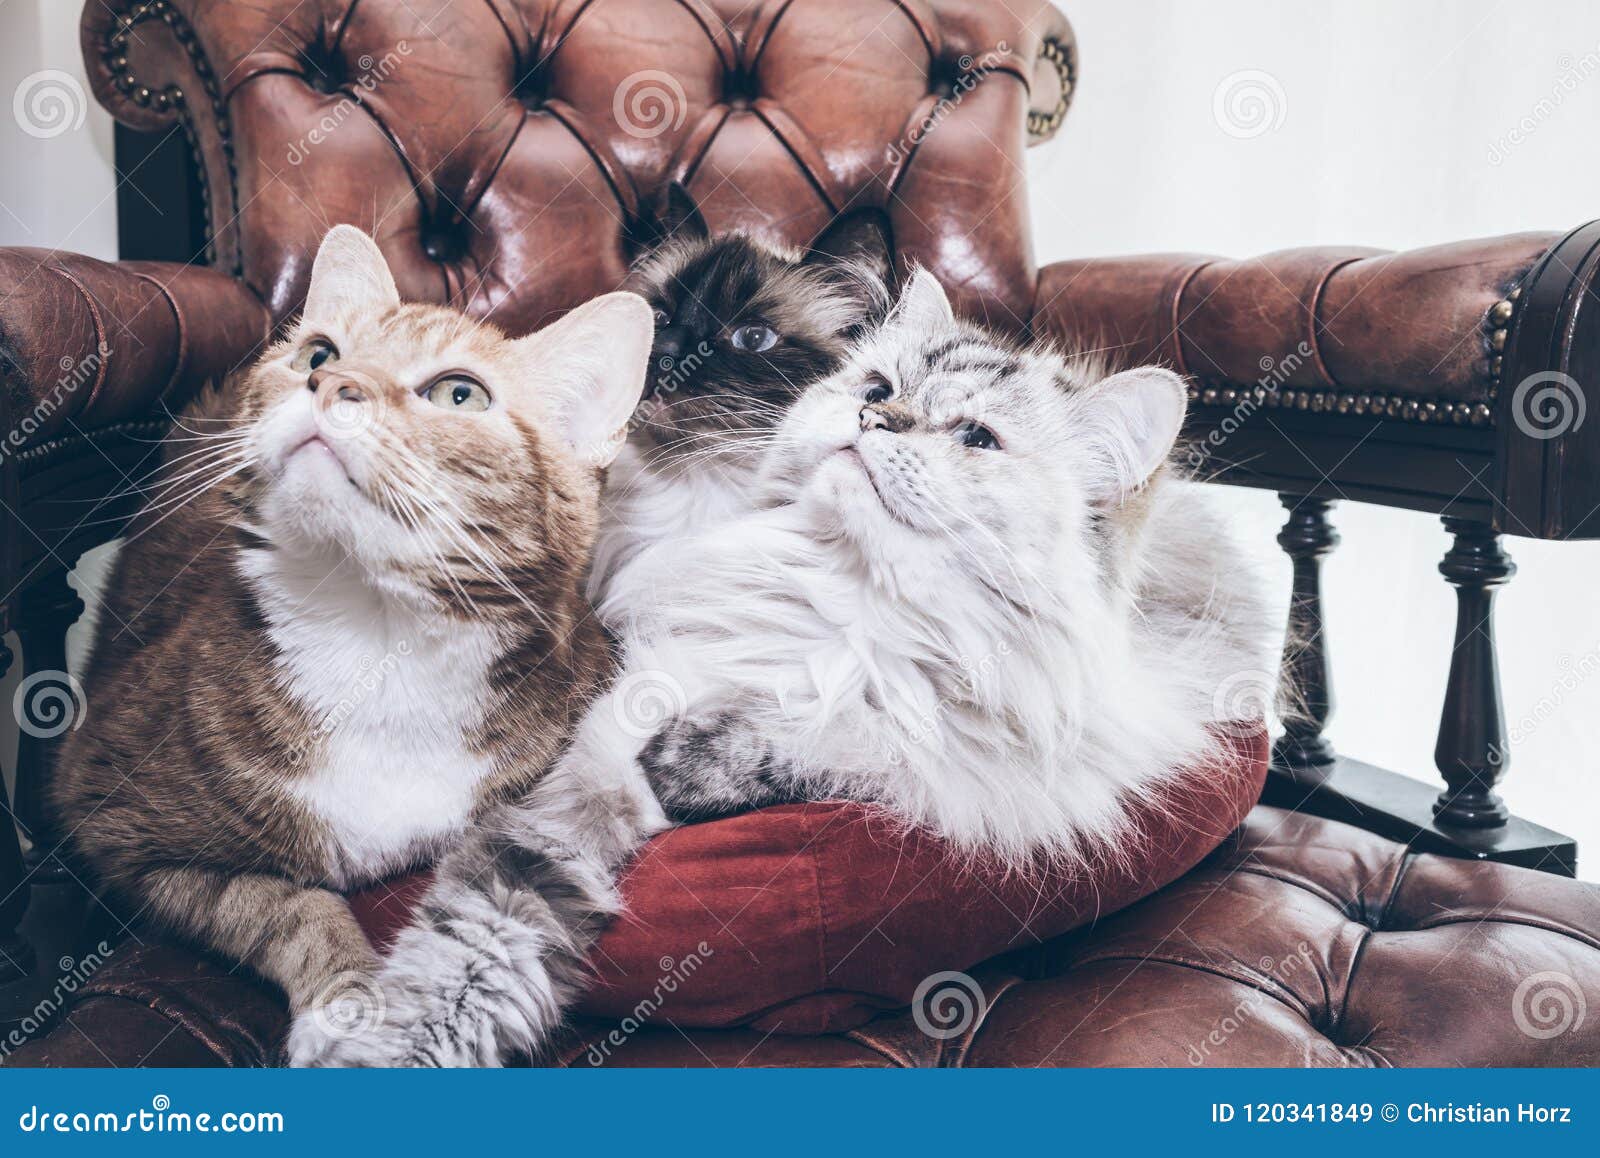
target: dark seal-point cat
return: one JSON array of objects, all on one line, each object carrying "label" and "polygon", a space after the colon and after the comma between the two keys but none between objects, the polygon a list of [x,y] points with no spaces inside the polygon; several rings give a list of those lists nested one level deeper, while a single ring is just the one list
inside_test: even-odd
[{"label": "dark seal-point cat", "polygon": [[612,668],[605,640],[581,593],[595,532],[602,471],[641,392],[652,332],[650,309],[633,293],[606,294],[519,341],[443,307],[402,304],[378,247],[356,228],[337,226],[317,252],[304,313],[285,338],[224,392],[225,423],[167,466],[168,494],[201,492],[169,517],[150,511],[135,527],[114,573],[86,686],[88,717],[63,750],[52,802],[76,852],[128,910],[258,971],[285,989],[297,1019],[290,1060],[315,1060],[364,997],[375,958],[339,891],[430,861],[458,841],[480,807],[522,795],[542,775]]},{"label": "dark seal-point cat", "polygon": [[887,221],[878,210],[860,209],[841,215],[804,251],[787,251],[738,232],[712,236],[703,216],[683,186],[673,184],[651,226],[657,243],[639,262],[625,285],[651,303],[656,322],[650,378],[625,447],[608,473],[602,524],[590,594],[596,595],[624,561],[649,544],[675,538],[742,511],[751,496],[756,462],[764,442],[805,387],[834,371],[851,341],[886,313],[892,294],[893,266]]}]

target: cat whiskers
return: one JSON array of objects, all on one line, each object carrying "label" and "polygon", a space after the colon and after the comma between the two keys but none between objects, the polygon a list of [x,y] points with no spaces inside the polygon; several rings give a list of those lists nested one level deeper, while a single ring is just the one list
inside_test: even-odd
[{"label": "cat whiskers", "polygon": [[[161,510],[160,516],[140,529],[128,539],[128,543],[134,542],[160,525],[173,515],[226,481],[253,468],[256,463],[254,451],[247,445],[222,449],[215,459],[210,459],[174,479],[163,480],[164,488],[156,499],[143,507],[140,512],[141,518]],[[171,490],[192,483],[196,477],[202,477],[201,481],[176,497],[169,497]]]},{"label": "cat whiskers", "polygon": [[[499,564],[475,541],[465,526],[465,516],[452,497],[443,491],[417,464],[395,456],[390,465],[399,467],[396,472],[410,485],[409,497],[432,518],[431,528],[443,533],[450,545],[480,567],[493,581],[507,592],[546,629],[553,630],[555,625],[510,579]],[[476,606],[454,577],[442,553],[433,551],[446,578],[469,605]]]}]

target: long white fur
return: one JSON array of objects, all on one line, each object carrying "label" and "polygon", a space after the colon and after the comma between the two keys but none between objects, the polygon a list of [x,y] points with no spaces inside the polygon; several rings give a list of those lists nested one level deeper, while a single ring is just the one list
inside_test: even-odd
[{"label": "long white fur", "polygon": [[[1182,419],[1183,389],[1174,375],[1150,370],[1073,383],[1054,352],[1014,354],[954,319],[937,282],[919,272],[886,325],[863,342],[840,373],[807,391],[781,427],[743,511],[735,498],[636,496],[629,517],[662,516],[674,533],[648,527],[610,553],[600,615],[625,643],[624,671],[611,692],[593,705],[557,769],[524,806],[492,820],[494,840],[512,840],[560,873],[562,914],[527,881],[510,880],[482,839],[450,859],[429,897],[430,919],[405,932],[382,974],[389,1011],[380,1027],[340,1047],[345,1064],[496,1064],[511,1052],[542,1047],[574,995],[589,937],[618,904],[611,874],[664,823],[637,762],[649,730],[640,721],[666,703],[681,716],[735,709],[826,794],[879,802],[905,824],[926,826],[965,850],[1016,866],[1127,849],[1129,801],[1159,792],[1212,752],[1234,702],[1223,691],[1272,669],[1271,634],[1263,605],[1198,488],[1168,476],[1162,464]],[[876,375],[888,379],[925,428],[900,434],[862,427],[863,389]],[[1016,361],[1017,373],[925,375],[925,352],[948,343],[968,343],[975,360]],[[952,434],[963,421],[980,421],[999,435],[1003,450],[963,448]]]},{"label": "long white fur", "polygon": [[[1143,370],[1063,392],[1057,354],[1032,352],[1018,381],[944,384],[952,421],[980,416],[1004,441],[1000,452],[917,446],[904,435],[860,432],[861,384],[871,374],[901,375],[910,391],[923,350],[972,333],[952,318],[936,281],[921,273],[886,327],[861,347],[841,373],[807,393],[784,424],[769,455],[760,508],[639,551],[612,575],[598,610],[627,642],[625,671],[677,689],[688,713],[736,705],[786,757],[838,796],[881,801],[898,817],[1008,862],[1115,847],[1132,798],[1150,793],[1214,749],[1219,689],[1272,668],[1271,631],[1250,575],[1235,574],[1226,532],[1196,487],[1158,471],[1182,421],[1182,384],[1165,371]],[[1116,575],[1089,539],[1091,514],[1134,536],[1109,548]],[[980,476],[989,453],[1026,460],[1008,475]],[[886,511],[889,502],[922,526],[909,527]]]}]

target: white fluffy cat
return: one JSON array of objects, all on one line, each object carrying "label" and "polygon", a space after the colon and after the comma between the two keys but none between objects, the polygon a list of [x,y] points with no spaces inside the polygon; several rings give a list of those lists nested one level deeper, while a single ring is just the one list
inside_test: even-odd
[{"label": "white fluffy cat", "polygon": [[618,903],[614,874],[641,843],[665,824],[788,799],[849,798],[878,803],[903,822],[937,831],[958,848],[1015,865],[1118,849],[1130,801],[1148,795],[1212,753],[1235,686],[1274,668],[1268,616],[1199,490],[1165,470],[1186,406],[1180,379],[1153,368],[1087,381],[1056,353],[1015,345],[955,319],[936,279],[919,270],[886,321],[792,407],[765,456],[755,508],[688,538],[639,550],[615,572],[599,609],[624,643],[623,676],[589,711],[565,757],[522,806],[504,812],[442,870],[418,924],[404,934],[384,972],[385,1022],[345,1045],[343,1060],[381,1064],[488,1064],[545,1042],[581,983],[582,956]]}]

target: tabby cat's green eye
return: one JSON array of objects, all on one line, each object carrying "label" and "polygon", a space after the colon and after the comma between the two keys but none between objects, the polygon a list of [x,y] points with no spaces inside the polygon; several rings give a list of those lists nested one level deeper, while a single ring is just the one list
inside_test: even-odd
[{"label": "tabby cat's green eye", "polygon": [[325,339],[313,338],[298,349],[291,361],[291,368],[298,372],[308,372],[313,371],[324,365],[338,362],[339,356],[337,348]]},{"label": "tabby cat's green eye", "polygon": [[440,408],[456,412],[481,412],[487,410],[491,403],[491,396],[485,387],[471,378],[457,375],[441,378],[428,387],[425,396],[429,402]]}]

